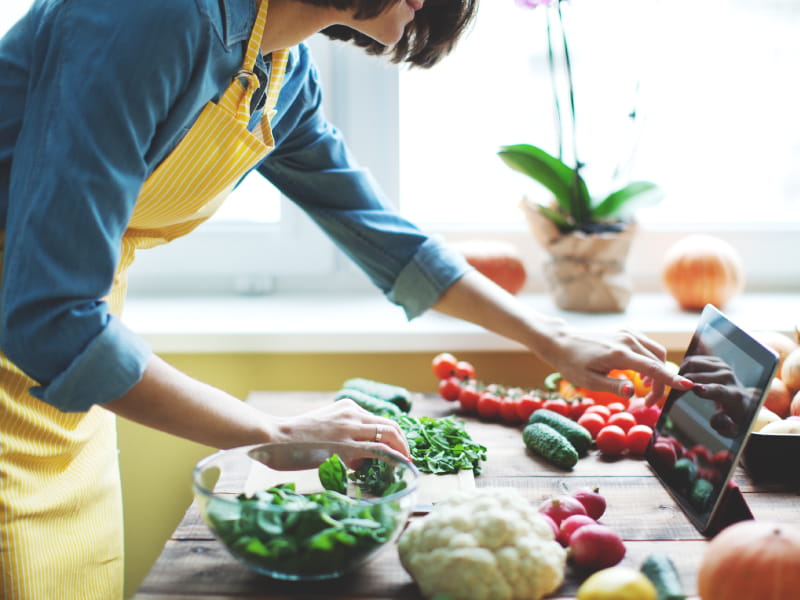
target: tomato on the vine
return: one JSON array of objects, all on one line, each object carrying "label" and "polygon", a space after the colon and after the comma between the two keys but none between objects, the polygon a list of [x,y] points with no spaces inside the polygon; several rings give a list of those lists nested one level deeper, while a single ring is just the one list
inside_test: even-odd
[{"label": "tomato on the vine", "polygon": [[466,361],[457,361],[455,368],[455,375],[461,379],[474,379],[476,375],[475,369],[472,364]]},{"label": "tomato on the vine", "polygon": [[519,404],[519,399],[516,397],[506,396],[501,399],[500,410],[500,416],[503,422],[509,424],[517,424],[520,420],[517,408]]},{"label": "tomato on the vine", "polygon": [[453,376],[440,380],[438,388],[439,393],[442,398],[448,401],[454,401],[458,400],[462,386],[462,382],[457,377]]},{"label": "tomato on the vine", "polygon": [[566,417],[569,415],[569,405],[564,398],[552,398],[544,401],[543,408],[556,412]]},{"label": "tomato on the vine", "polygon": [[518,397],[517,410],[518,416],[521,421],[527,421],[534,412],[543,406],[544,401],[539,395],[524,394]]},{"label": "tomato on the vine", "polygon": [[575,421],[591,406],[595,405],[595,401],[590,398],[576,398],[570,403],[568,416]]},{"label": "tomato on the vine", "polygon": [[474,384],[468,382],[462,386],[458,399],[462,410],[467,413],[475,413],[477,410],[477,405],[480,394]]},{"label": "tomato on the vine", "polygon": [[448,378],[456,373],[457,363],[457,359],[452,354],[444,352],[435,356],[432,362],[432,367],[434,375],[440,380]]},{"label": "tomato on the vine", "polygon": [[497,418],[500,414],[500,409],[501,401],[500,396],[490,391],[484,391],[480,396],[477,403],[477,411],[480,417],[487,420],[492,420]]}]

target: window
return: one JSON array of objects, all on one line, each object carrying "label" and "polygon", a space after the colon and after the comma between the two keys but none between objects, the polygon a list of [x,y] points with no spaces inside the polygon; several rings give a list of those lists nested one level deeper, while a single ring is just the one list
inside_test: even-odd
[{"label": "window", "polygon": [[[640,228],[630,266],[639,290],[659,290],[659,262],[669,244],[690,231],[712,232],[731,241],[744,256],[749,289],[798,289],[800,262],[795,260],[800,232],[800,120],[795,107],[800,104],[800,91],[794,82],[800,63],[800,6],[793,0],[712,0],[687,6],[653,0],[573,0],[564,6],[575,65],[579,150],[594,169],[589,175],[592,190],[634,146],[632,176],[659,182],[667,194],[661,205],[638,212]],[[356,156],[371,169],[390,198],[415,222],[448,238],[501,237],[515,241],[534,264],[541,252],[528,234],[516,204],[523,193],[542,194],[535,184],[508,169],[495,154],[501,144],[529,142],[555,151],[552,103],[546,63],[544,9],[524,10],[512,0],[483,0],[474,28],[453,54],[432,70],[406,70],[365,55],[360,49],[313,38],[312,49],[321,70],[329,119],[344,131]],[[272,289],[367,288],[365,280],[300,211],[270,188],[259,187],[256,175],[216,217],[189,237],[140,255],[132,272],[132,291],[223,291],[260,292]],[[29,4],[31,0],[5,0],[0,9],[0,32]],[[626,116],[636,109],[638,130]],[[542,286],[534,272],[534,290]]]}]

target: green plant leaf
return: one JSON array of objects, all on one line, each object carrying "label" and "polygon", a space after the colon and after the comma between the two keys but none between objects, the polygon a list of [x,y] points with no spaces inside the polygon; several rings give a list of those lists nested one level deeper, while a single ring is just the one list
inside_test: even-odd
[{"label": "green plant leaf", "polygon": [[574,176],[574,170],[561,161],[539,148],[526,144],[502,146],[498,153],[501,159],[511,168],[535,180],[552,192],[558,202],[565,210],[569,209],[569,198]]},{"label": "green plant leaf", "polygon": [[318,473],[319,479],[325,489],[334,491],[345,494],[347,490],[347,468],[342,460],[338,455],[334,453],[318,467]]},{"label": "green plant leaf", "polygon": [[663,192],[659,186],[654,183],[646,181],[634,181],[609,195],[593,208],[592,212],[594,220],[607,219],[615,219],[624,220],[630,218],[636,210],[645,206],[655,205],[663,199]]},{"label": "green plant leaf", "polygon": [[550,220],[560,231],[565,232],[572,230],[574,227],[566,218],[563,214],[547,206],[541,204],[537,204],[536,207],[539,212]]}]

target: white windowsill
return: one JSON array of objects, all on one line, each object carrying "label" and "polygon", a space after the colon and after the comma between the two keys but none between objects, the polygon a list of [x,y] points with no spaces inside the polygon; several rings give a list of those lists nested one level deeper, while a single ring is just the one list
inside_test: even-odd
[{"label": "white windowsill", "polygon": [[[377,295],[349,295],[277,294],[257,297],[130,297],[123,317],[126,324],[145,338],[157,353],[246,353],[438,352],[445,348],[451,351],[496,351],[523,350],[520,345],[470,324],[431,312],[408,323],[401,309]],[[636,294],[625,313],[596,315],[558,311],[546,295],[524,295],[521,299],[543,313],[560,315],[575,326],[598,330],[629,328],[645,333],[671,350],[684,350],[697,321],[697,314],[679,311],[671,297],[664,294]],[[748,294],[735,298],[723,310],[732,320],[748,331],[773,330],[794,335],[794,327],[800,320],[800,293],[785,294]]]}]

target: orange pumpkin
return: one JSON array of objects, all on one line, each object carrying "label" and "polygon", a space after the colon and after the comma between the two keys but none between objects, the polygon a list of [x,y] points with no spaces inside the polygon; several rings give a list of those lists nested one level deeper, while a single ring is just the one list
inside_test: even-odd
[{"label": "orange pumpkin", "polygon": [[785,600],[798,597],[800,589],[800,527],[794,524],[749,520],[736,523],[725,528],[708,543],[699,569],[697,584],[699,597],[703,600]]},{"label": "orange pumpkin", "polygon": [[669,248],[665,254],[662,269],[662,282],[683,310],[699,311],[708,303],[720,308],[744,288],[744,269],[740,255],[732,246],[723,240],[714,236],[697,234],[688,236],[679,240]]},{"label": "orange pumpkin", "polygon": [[782,333],[775,331],[757,331],[752,334],[754,338],[768,348],[772,350],[778,355],[779,361],[775,376],[781,378],[781,371],[784,360],[792,351],[798,348],[798,344],[790,337]]},{"label": "orange pumpkin", "polygon": [[458,251],[464,256],[468,263],[481,273],[511,294],[516,294],[520,292],[526,281],[526,271],[519,253],[513,245],[507,242],[491,240],[468,240],[449,244],[452,248]]},{"label": "orange pumpkin", "polygon": [[781,379],[774,377],[771,381],[766,393],[765,399],[763,405],[783,419],[789,416],[790,412],[790,406],[792,399],[792,395],[786,385]]}]

